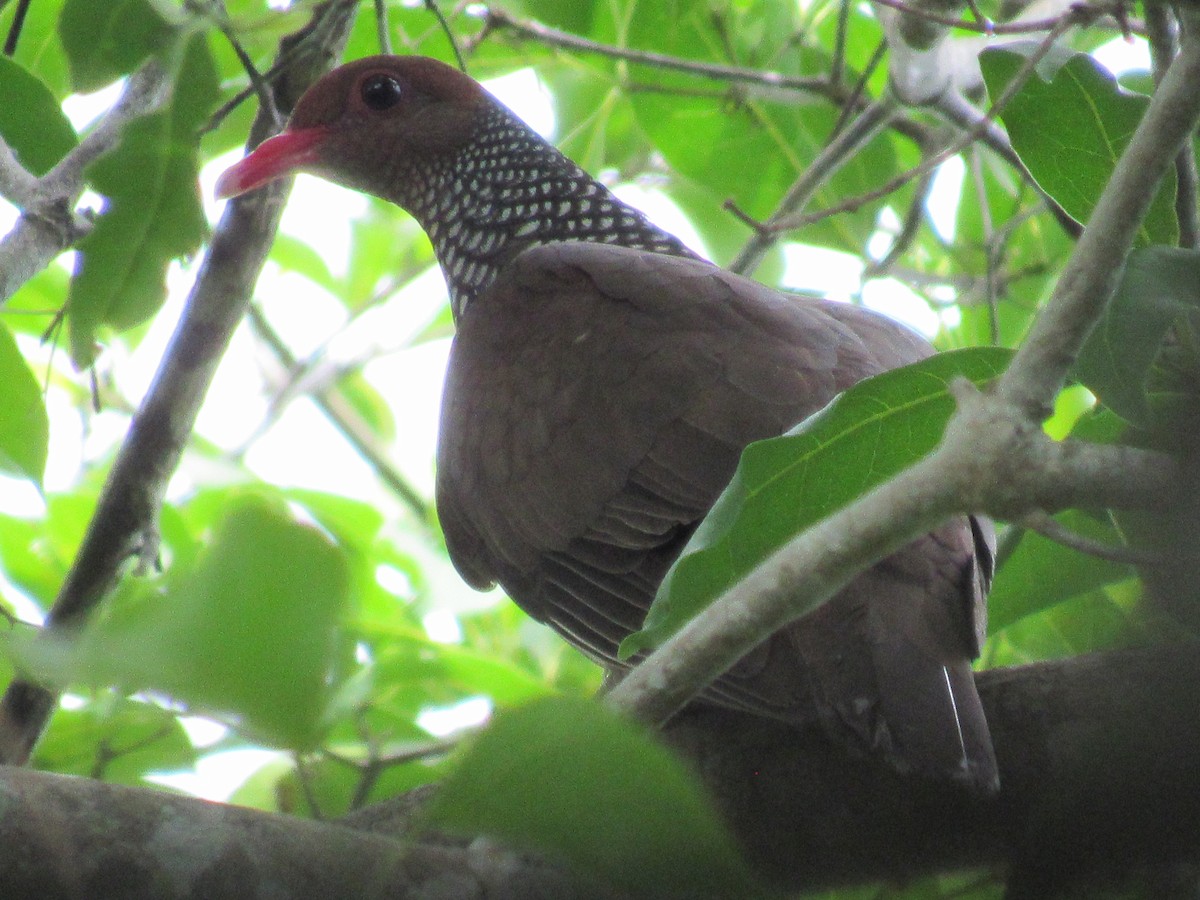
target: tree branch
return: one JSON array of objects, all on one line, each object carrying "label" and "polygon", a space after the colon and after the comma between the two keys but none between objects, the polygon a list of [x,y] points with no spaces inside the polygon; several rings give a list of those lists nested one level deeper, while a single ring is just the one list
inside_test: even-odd
[{"label": "tree branch", "polygon": [[1180,53],[1167,71],[1146,112],[1099,199],[1086,228],[1069,259],[1052,296],[1019,349],[1013,363],[997,385],[996,396],[1039,421],[1045,418],[1088,334],[1103,314],[1137,233],[1164,174],[1194,130],[1200,113],[1200,35],[1185,33]]},{"label": "tree branch", "polygon": [[14,228],[0,242],[0,307],[7,301],[17,289],[90,231],[91,222],[73,211],[85,186],[84,169],[115,146],[125,126],[134,119],[151,112],[169,96],[171,81],[157,59],[152,59],[129,78],[121,97],[96,128],[43,177],[38,180],[19,166],[7,145],[0,139],[0,193],[23,210]]},{"label": "tree branch", "polygon": [[[249,303],[253,287],[272,244],[290,181],[228,204],[166,354],[114,462],[81,545],[47,618],[47,628],[59,628],[79,621],[114,588],[130,556],[154,547],[156,520],[168,480],[176,468],[215,370]],[[355,4],[341,0],[320,5],[304,34],[315,35],[308,53],[295,56],[298,67],[275,83],[278,105],[289,109],[301,90],[340,56]],[[25,762],[56,702],[57,695],[49,689],[21,680],[13,681],[0,701],[0,762],[12,764]],[[276,124],[272,114],[261,112],[252,130],[252,144],[261,141]],[[339,37],[331,42],[320,26],[322,19],[340,22]]]},{"label": "tree branch", "polygon": [[[1048,895],[1058,886],[1117,882],[1132,870],[1200,862],[1200,760],[1193,750],[1200,741],[1199,643],[1170,647],[1120,651],[979,674],[978,681],[1002,773],[1004,792],[994,800],[975,800],[945,784],[902,777],[876,761],[853,758],[817,732],[727,710],[692,709],[670,724],[663,736],[700,773],[758,872],[793,890],[885,879],[894,881],[971,867],[1007,865],[1016,878]],[[365,808],[337,824],[306,821],[142,789],[14,769],[0,770],[0,842],[22,852],[0,854],[0,881],[12,895],[170,900],[198,896],[219,900],[276,892],[298,900],[329,897],[606,897],[605,886],[579,880],[484,840],[442,838],[417,831],[428,788]]]}]

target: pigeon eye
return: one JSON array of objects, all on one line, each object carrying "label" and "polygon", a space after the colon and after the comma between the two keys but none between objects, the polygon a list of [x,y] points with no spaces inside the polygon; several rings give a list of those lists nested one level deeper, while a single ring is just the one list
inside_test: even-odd
[{"label": "pigeon eye", "polygon": [[375,74],[364,80],[361,86],[361,96],[363,101],[368,108],[375,111],[382,111],[392,108],[402,99],[403,93],[401,86],[398,80],[392,76],[384,74]]}]

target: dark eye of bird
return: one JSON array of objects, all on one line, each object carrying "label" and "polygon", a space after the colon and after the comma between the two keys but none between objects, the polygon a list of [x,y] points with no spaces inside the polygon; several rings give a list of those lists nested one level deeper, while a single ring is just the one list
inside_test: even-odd
[{"label": "dark eye of bird", "polygon": [[378,74],[369,77],[361,85],[361,97],[368,108],[377,111],[384,111],[396,105],[402,99],[402,90],[399,81],[390,75]]}]

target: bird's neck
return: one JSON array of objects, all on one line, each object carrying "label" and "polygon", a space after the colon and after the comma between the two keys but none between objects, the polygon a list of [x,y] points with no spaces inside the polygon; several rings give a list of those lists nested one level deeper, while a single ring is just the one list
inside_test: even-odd
[{"label": "bird's neck", "polygon": [[471,301],[491,284],[503,265],[529,246],[564,241],[587,241],[609,243],[663,254],[696,257],[679,239],[653,225],[642,213],[628,206],[504,108],[490,106],[482,111],[474,139],[452,156],[428,164],[408,183],[422,185],[418,196],[398,198],[428,234],[446,278],[456,320]]}]

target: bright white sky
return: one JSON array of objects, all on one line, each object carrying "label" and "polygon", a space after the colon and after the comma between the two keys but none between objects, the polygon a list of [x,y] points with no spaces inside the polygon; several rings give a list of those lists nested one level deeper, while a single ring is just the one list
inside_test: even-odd
[{"label": "bright white sky", "polygon": [[[303,399],[291,403],[277,422],[255,440],[245,459],[249,468],[274,483],[342,493],[378,503],[381,491],[371,470],[328,425],[312,403]],[[380,388],[403,432],[397,442],[395,464],[417,488],[430,495],[440,390],[449,343],[445,340],[382,355],[366,366],[365,376]],[[785,284],[846,298],[861,289],[864,301],[932,335],[939,323],[924,301],[890,278],[861,284],[862,264],[855,256],[788,244]],[[223,448],[238,449],[254,437],[266,410],[265,395],[246,386],[263,384],[264,365],[244,325],[222,364],[196,426],[199,433]],[[258,285],[257,298],[294,351],[301,357],[326,343],[346,323],[341,303],[301,277],[283,274],[270,264]],[[296,182],[281,229],[320,248],[334,273],[345,270],[350,238],[350,220],[364,209],[363,197],[303,175]],[[330,360],[358,359],[369,349],[399,347],[436,312],[446,293],[436,268],[406,292],[337,335],[327,350]],[[51,417],[51,453],[45,480],[47,492],[68,489],[77,481],[81,460],[101,457],[123,437],[126,417],[107,413],[94,417],[86,434],[66,393],[52,389],[46,395]],[[176,323],[195,265],[171,272],[171,297],[140,346],[128,358],[105,361],[127,397],[137,400],[146,390]],[[163,781],[209,799],[225,799],[250,773],[277,755],[266,751],[233,751],[202,759],[196,773],[164,776]],[[543,135],[554,137],[554,119],[550,100],[531,70],[489,82],[489,88]],[[685,217],[660,193],[635,185],[619,185],[616,193],[707,256],[706,249]],[[929,203],[934,226],[950,240],[964,168],[956,159],[940,171]],[[40,494],[26,482],[0,477],[0,513],[37,517],[44,509]],[[485,718],[491,709],[485,700],[471,700],[455,709],[431,711],[423,725],[439,735]],[[1114,72],[1150,66],[1144,42],[1114,40],[1095,53]],[[64,107],[79,129],[114,101],[120,85],[94,95],[72,98]],[[241,154],[237,152],[206,167],[200,179],[209,219],[215,223],[222,205],[212,200],[214,179]],[[198,718],[188,726],[200,744],[212,743],[224,733],[222,727]],[[453,639],[457,629],[452,616],[435,614],[427,625],[434,639]],[[11,226],[16,210],[0,200],[0,234]],[[183,496],[191,486],[177,479],[171,485],[171,496]]]}]

